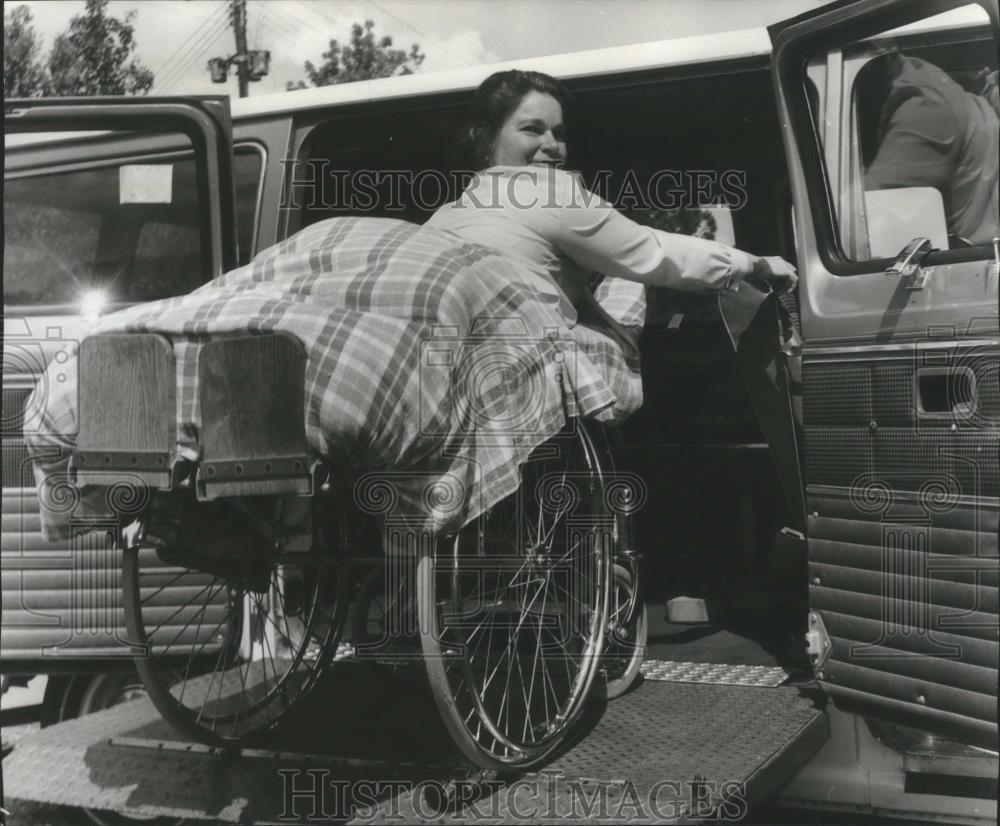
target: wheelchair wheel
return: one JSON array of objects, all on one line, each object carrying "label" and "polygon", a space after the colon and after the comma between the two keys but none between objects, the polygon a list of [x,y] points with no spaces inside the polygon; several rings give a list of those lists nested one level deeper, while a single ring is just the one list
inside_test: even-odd
[{"label": "wheelchair wheel", "polygon": [[604,433],[582,419],[534,452],[522,468],[520,488],[454,536],[425,551],[419,560],[417,589],[421,640],[432,691],[448,732],[465,757],[481,768],[495,770],[530,767],[542,761],[559,746],[584,708],[599,666],[607,621],[612,553],[617,527],[605,503],[604,457],[594,442]]},{"label": "wheelchair wheel", "polygon": [[611,599],[606,644],[601,667],[603,683],[599,677],[596,689],[608,700],[619,697],[629,690],[637,678],[646,652],[648,632],[648,621],[646,609],[637,592],[637,585],[629,571],[622,565],[614,564],[613,569],[614,584]]},{"label": "wheelchair wheel", "polygon": [[130,643],[135,647],[135,663],[148,694],[163,717],[180,733],[211,745],[236,746],[261,743],[300,708],[333,657],[342,632],[345,614],[338,569],[316,548],[291,551],[263,538],[249,523],[244,513],[223,502],[179,502],[173,499],[145,524],[146,539],[123,555],[124,606]]}]

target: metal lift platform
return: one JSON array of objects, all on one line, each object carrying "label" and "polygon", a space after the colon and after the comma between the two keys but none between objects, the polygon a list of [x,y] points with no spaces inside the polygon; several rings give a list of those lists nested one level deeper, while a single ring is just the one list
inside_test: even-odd
[{"label": "metal lift platform", "polygon": [[326,697],[305,728],[271,750],[222,751],[179,739],[144,698],[24,736],[3,762],[6,797],[24,801],[222,823],[401,822],[587,822],[676,823],[739,819],[793,776],[828,737],[828,721],[813,686],[781,684],[744,666],[645,662],[644,679],[634,690],[609,704],[592,706],[573,741],[543,769],[522,776],[496,777],[464,769],[443,740],[432,702],[419,680],[382,679],[379,684],[395,684],[395,700],[374,690],[371,671],[348,666],[337,670],[358,675],[355,697],[349,685]]}]

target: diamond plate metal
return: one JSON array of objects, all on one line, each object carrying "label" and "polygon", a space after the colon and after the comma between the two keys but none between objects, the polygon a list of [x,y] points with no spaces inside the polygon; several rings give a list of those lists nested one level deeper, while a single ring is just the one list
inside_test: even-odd
[{"label": "diamond plate metal", "polygon": [[[419,795],[420,784],[444,782],[438,766],[352,759],[342,735],[348,720],[359,715],[357,704],[343,701],[338,718],[310,720],[310,730],[297,733],[281,752],[257,752],[251,760],[180,743],[147,700],[139,700],[42,730],[22,740],[4,762],[6,792],[13,799],[147,814],[171,815],[215,822],[281,822],[284,788],[279,769],[295,768],[302,772],[298,785],[312,783],[305,771],[324,771],[328,784],[343,784],[350,798],[327,797],[326,806],[347,800],[348,811],[318,811],[321,820],[355,822],[478,822],[501,823],[536,822],[674,822],[691,814],[693,806],[754,805],[797,770],[827,737],[825,715],[798,686],[763,690],[740,686],[649,681],[607,706],[592,706],[566,750],[540,771],[491,788],[473,812],[430,816]],[[379,799],[373,808],[351,784],[405,780],[409,786]],[[365,716],[359,729],[366,740],[380,737],[378,720]],[[290,753],[288,746],[308,750],[308,754]],[[313,806],[308,797],[301,803],[307,813]],[[409,736],[395,729],[396,743]]]},{"label": "diamond plate metal", "polygon": [[645,679],[656,681],[741,686],[766,687],[778,687],[791,676],[791,672],[779,667],[667,661],[661,660],[645,660],[641,666],[641,672]]}]

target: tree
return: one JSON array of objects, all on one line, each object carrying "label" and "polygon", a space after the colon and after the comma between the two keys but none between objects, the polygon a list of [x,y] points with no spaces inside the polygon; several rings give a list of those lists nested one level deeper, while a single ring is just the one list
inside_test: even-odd
[{"label": "tree", "polygon": [[133,25],[136,13],[130,10],[121,20],[104,14],[109,0],[87,0],[84,14],[73,16],[66,32],[56,38],[48,63],[52,94],[57,96],[146,94],[153,85],[153,72],[131,57],[136,48]]},{"label": "tree", "polygon": [[377,41],[373,32],[374,22],[368,18],[363,25],[353,23],[350,45],[340,45],[337,40],[331,40],[329,51],[322,53],[325,63],[317,68],[308,60],[304,65],[309,82],[287,83],[287,90],[303,89],[309,86],[321,86],[414,73],[426,57],[415,43],[409,52],[392,48],[392,38],[387,36]]},{"label": "tree", "polygon": [[40,46],[32,23],[33,19],[29,9],[22,5],[4,13],[4,98],[19,97],[35,97],[47,94],[48,83],[43,63],[38,55]]}]

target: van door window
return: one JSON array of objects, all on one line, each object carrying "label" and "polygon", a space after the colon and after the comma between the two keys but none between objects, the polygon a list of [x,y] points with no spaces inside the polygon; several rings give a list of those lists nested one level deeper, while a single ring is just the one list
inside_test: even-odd
[{"label": "van door window", "polygon": [[[934,248],[945,250],[987,244],[1000,233],[998,205],[998,159],[1000,155],[1000,105],[997,98],[997,47],[986,11],[975,3],[956,10],[831,49],[817,57],[826,67],[827,94],[824,110],[813,113],[815,127],[823,147],[834,218],[834,231],[847,258],[857,261],[893,258],[915,237],[929,237]],[[813,59],[807,72],[815,75],[817,61]]]},{"label": "van door window", "polygon": [[[148,301],[186,293],[202,283],[201,228],[197,222],[197,198],[194,160],[189,154],[131,159],[125,163],[68,171],[57,167],[9,176],[4,187],[4,277],[5,305],[9,307],[63,307],[79,305],[85,293],[99,289],[108,305]],[[243,145],[234,151],[240,264],[251,258],[263,160],[259,148]]]}]

